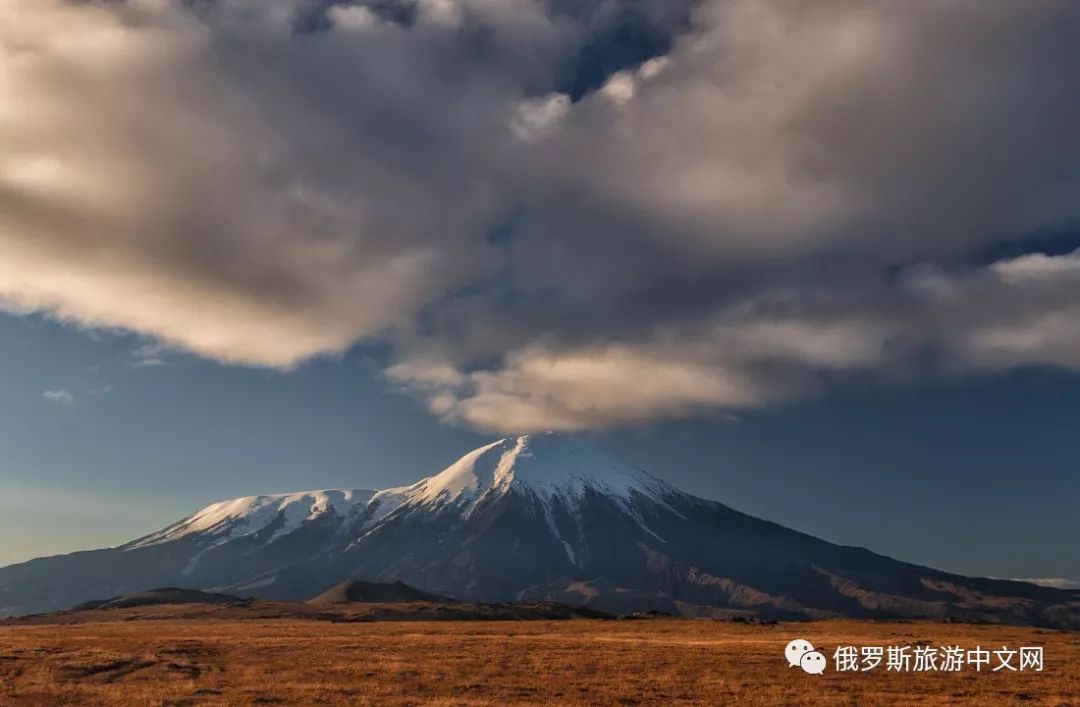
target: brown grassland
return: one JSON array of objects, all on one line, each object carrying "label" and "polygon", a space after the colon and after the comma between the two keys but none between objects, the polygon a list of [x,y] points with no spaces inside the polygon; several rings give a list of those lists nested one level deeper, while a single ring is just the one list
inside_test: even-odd
[{"label": "brown grassland", "polygon": [[[832,621],[761,626],[702,620],[591,621],[368,622],[346,623],[295,619],[233,621],[167,619],[57,625],[0,625],[0,704],[5,705],[550,705],[990,705],[995,704],[1080,705],[1080,633],[985,625]],[[838,645],[914,645],[923,641],[967,647],[1045,646],[1044,672],[889,673],[882,670],[858,674],[832,672],[832,650]],[[781,653],[789,639],[807,638],[830,658],[830,671],[817,677],[787,666]]]}]

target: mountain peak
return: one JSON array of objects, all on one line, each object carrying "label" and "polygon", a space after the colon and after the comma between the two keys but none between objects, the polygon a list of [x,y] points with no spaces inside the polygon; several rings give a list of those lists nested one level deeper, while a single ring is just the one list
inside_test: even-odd
[{"label": "mountain peak", "polygon": [[467,454],[439,474],[421,481],[408,490],[409,502],[422,505],[476,501],[488,493],[504,493],[510,490],[533,493],[544,500],[553,496],[580,498],[588,491],[628,500],[636,493],[655,498],[676,491],[664,482],[622,461],[605,451],[573,435],[548,432],[505,438],[479,448]]}]

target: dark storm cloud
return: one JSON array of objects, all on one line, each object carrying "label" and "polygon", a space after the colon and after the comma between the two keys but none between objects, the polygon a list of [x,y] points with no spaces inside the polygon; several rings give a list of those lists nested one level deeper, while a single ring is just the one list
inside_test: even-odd
[{"label": "dark storm cloud", "polygon": [[590,427],[785,401],[851,376],[922,375],[1034,365],[1080,367],[1080,267],[1071,247],[1018,245],[1077,223],[1080,179],[1080,93],[1073,78],[1080,61],[1080,9],[1054,2],[873,2],[458,0],[236,0],[89,2],[0,0],[0,298],[11,311],[43,311],[84,326],[124,327],[210,358],[283,368],[372,339],[390,343],[395,354],[387,376],[446,418],[500,430]]}]

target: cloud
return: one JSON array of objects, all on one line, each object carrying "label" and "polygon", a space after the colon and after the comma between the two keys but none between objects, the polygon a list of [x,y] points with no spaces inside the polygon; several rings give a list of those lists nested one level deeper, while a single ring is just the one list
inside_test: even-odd
[{"label": "cloud", "polygon": [[1059,589],[1080,589],[1080,582],[1073,580],[1062,578],[1015,578],[1011,581],[1019,581]]},{"label": "cloud", "polygon": [[491,429],[583,428],[782,403],[844,381],[995,372],[1030,365],[1080,369],[1077,253],[1028,254],[984,262],[992,245],[1078,223],[1080,95],[1070,70],[1080,62],[1080,10],[1067,3],[701,0],[566,3],[559,0],[215,1],[211,2],[3,0],[0,15],[0,306],[14,312],[43,312],[80,327],[129,329],[163,345],[229,363],[287,369],[373,339],[389,344],[388,381],[420,397],[442,418]]},{"label": "cloud", "polygon": [[136,360],[132,365],[137,368],[146,368],[163,367],[168,365],[164,357],[167,347],[158,343],[150,343],[139,346],[132,351],[132,355]]},{"label": "cloud", "polygon": [[510,128],[517,137],[524,141],[532,141],[547,136],[569,112],[571,103],[568,95],[559,93],[552,93],[545,96],[521,101],[516,108],[516,113],[510,122]]},{"label": "cloud", "polygon": [[881,333],[872,322],[835,320],[813,323],[780,317],[762,317],[738,311],[726,313],[705,326],[695,324],[690,330],[662,330],[646,341],[565,348],[540,345],[527,347],[506,358],[498,369],[466,373],[450,368],[443,361],[412,361],[389,368],[390,379],[413,386],[432,400],[432,412],[452,420],[461,420],[482,428],[503,431],[522,429],[573,429],[598,425],[637,423],[714,408],[741,409],[786,400],[814,389],[819,383],[809,371],[843,370],[876,365],[886,357]]},{"label": "cloud", "polygon": [[65,406],[69,406],[75,403],[75,396],[67,390],[51,390],[43,392],[42,397],[50,402]]},{"label": "cloud", "polygon": [[996,372],[1033,364],[1080,370],[1080,307],[1079,252],[1058,256],[1027,256],[952,272],[922,264],[880,277],[879,282],[821,283],[754,295],[707,317],[696,317],[685,323],[659,326],[646,337],[597,345],[534,343],[515,350],[494,368],[470,371],[437,357],[407,361],[388,368],[389,378],[427,398],[433,414],[501,433],[524,429],[568,429],[638,423],[714,410],[746,410],[793,400],[822,390],[844,378],[875,376],[881,380],[971,371]]},{"label": "cloud", "polygon": [[[286,368],[312,356],[337,353],[405,317],[445,289],[455,276],[444,250],[484,212],[483,184],[476,180],[449,181],[445,172],[422,163],[424,156],[455,149],[456,141],[442,136],[453,117],[442,111],[413,115],[414,103],[429,94],[424,83],[412,87],[414,95],[399,94],[392,85],[410,61],[434,62],[437,56],[412,56],[412,42],[384,33],[372,43],[348,41],[336,30],[309,46],[291,33],[286,1],[271,9],[239,1],[216,5],[204,21],[174,2],[72,3],[9,0],[0,47],[4,162],[0,175],[0,298],[14,311],[44,311],[85,326],[124,327],[218,360]],[[387,67],[364,75],[371,87],[334,73],[336,63]],[[261,66],[251,66],[251,57],[265,52],[273,58]],[[432,145],[405,147],[420,136]],[[367,89],[385,94],[358,101]],[[315,83],[332,87],[320,95]]]}]

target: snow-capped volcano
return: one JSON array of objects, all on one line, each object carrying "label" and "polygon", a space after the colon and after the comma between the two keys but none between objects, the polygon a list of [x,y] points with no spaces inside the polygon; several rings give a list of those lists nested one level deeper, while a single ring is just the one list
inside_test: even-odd
[{"label": "snow-capped volcano", "polygon": [[[320,490],[286,494],[243,497],[214,503],[162,530],[122,546],[125,552],[189,539],[205,546],[199,556],[209,549],[241,538],[266,546],[314,522],[335,526],[337,536],[349,528],[358,534],[350,540],[358,540],[391,515],[450,512],[467,517],[479,506],[490,504],[510,492],[528,500],[528,511],[539,513],[572,556],[555,523],[556,510],[578,517],[581,505],[590,497],[604,497],[642,524],[634,505],[643,501],[669,507],[664,497],[681,495],[674,487],[571,435],[548,433],[501,439],[472,451],[439,473],[408,486],[379,490]],[[188,573],[195,564],[189,561]]]},{"label": "snow-capped volcano", "polygon": [[203,554],[227,542],[245,538],[253,546],[267,546],[305,526],[317,523],[334,527],[334,537],[356,543],[392,516],[403,517],[416,512],[428,514],[450,512],[467,518],[477,507],[489,505],[509,493],[521,497],[526,512],[541,518],[574,562],[575,550],[560,530],[556,516],[579,518],[587,499],[605,498],[652,535],[636,507],[642,503],[657,504],[677,514],[664,498],[682,495],[674,487],[571,435],[548,433],[501,439],[470,452],[444,470],[408,486],[379,490],[321,490],[287,494],[244,497],[215,503],[162,530],[121,547],[125,552],[188,539],[202,546],[185,567],[185,574],[190,574]]},{"label": "snow-capped volcano", "polygon": [[1000,580],[966,578],[893,560],[859,548],[838,546],[734,511],[719,503],[692,496],[580,439],[558,433],[505,438],[468,453],[445,469],[407,486],[383,490],[332,490],[240,498],[213,504],[189,517],[120,547],[36,560],[0,569],[0,616],[63,608],[80,602],[162,586],[177,586],[280,599],[308,599],[345,580],[400,581],[435,594],[482,601],[555,600],[612,611],[654,609],[700,615],[750,615],[796,618],[835,616],[916,616],[969,618],[1080,627],[1080,593]]}]

